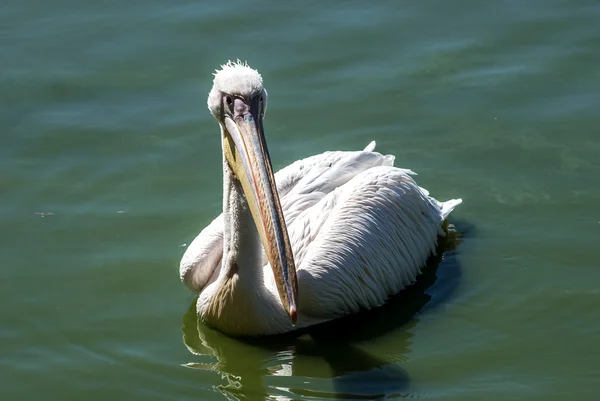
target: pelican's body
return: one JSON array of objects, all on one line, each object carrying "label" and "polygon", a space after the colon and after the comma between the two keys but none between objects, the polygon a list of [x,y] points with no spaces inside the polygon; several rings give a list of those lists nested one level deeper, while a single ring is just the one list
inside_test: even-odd
[{"label": "pelican's body", "polygon": [[[259,74],[245,65],[230,62],[217,72],[209,100],[209,109],[221,123],[223,143],[224,197],[223,213],[201,232],[188,248],[182,259],[180,269],[181,278],[189,288],[199,293],[196,312],[209,324],[230,335],[266,335],[286,332],[382,305],[387,298],[414,282],[429,256],[435,251],[438,236],[443,236],[442,223],[455,206],[461,203],[460,199],[439,203],[414,182],[411,171],[393,167],[394,158],[374,152],[374,141],[364,151],[344,152],[328,152],[295,162],[273,175],[262,131],[262,115],[266,106],[266,95]],[[261,109],[251,116],[252,104]]]}]

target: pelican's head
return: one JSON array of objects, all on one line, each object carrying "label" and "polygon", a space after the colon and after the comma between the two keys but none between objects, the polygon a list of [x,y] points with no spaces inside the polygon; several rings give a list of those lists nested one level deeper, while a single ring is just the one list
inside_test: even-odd
[{"label": "pelican's head", "polygon": [[221,66],[221,70],[216,70],[214,77],[213,86],[209,94],[208,101],[208,107],[214,117],[215,117],[221,124],[228,111],[233,111],[233,107],[236,99],[247,102],[251,101],[259,102],[262,111],[261,118],[266,110],[267,100],[267,93],[263,86],[262,78],[260,74],[246,64],[239,61],[235,62],[230,62]]},{"label": "pelican's head", "polygon": [[296,322],[298,293],[295,266],[292,251],[272,169],[263,129],[263,122],[267,101],[267,93],[263,86],[260,74],[246,64],[239,62],[229,62],[216,71],[212,89],[208,98],[208,107],[221,126],[223,135],[223,153],[236,179],[240,182],[263,245],[273,271],[282,305],[289,314],[293,324]]}]

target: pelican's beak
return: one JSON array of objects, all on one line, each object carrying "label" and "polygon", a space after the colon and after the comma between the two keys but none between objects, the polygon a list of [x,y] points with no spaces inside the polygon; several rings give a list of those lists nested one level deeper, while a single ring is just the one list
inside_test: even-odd
[{"label": "pelican's beak", "polygon": [[225,115],[223,122],[224,126],[223,150],[229,165],[241,184],[264,248],[273,271],[280,298],[285,309],[291,318],[292,324],[296,324],[298,292],[295,265],[286,225],[277,190],[271,163],[264,135],[260,100],[257,96],[250,104],[239,98],[234,99],[234,116]]}]

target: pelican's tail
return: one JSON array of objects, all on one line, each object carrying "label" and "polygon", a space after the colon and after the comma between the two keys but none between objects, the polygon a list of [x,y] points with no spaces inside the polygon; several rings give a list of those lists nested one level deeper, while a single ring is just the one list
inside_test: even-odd
[{"label": "pelican's tail", "polygon": [[441,209],[443,220],[447,219],[448,215],[454,210],[456,206],[460,205],[462,203],[462,199],[458,198],[459,199],[452,199],[444,202],[440,202]]},{"label": "pelican's tail", "polygon": [[447,219],[448,215],[453,211],[455,207],[462,203],[462,199],[453,199],[443,202],[439,202],[443,219],[441,230],[442,230],[442,234],[438,236],[438,254],[448,251],[456,250],[459,245],[462,241],[462,234],[456,230],[455,226],[449,223]]}]

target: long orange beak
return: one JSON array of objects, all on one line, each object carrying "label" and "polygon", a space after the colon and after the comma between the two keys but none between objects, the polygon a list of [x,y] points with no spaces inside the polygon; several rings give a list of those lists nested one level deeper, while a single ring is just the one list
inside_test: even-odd
[{"label": "long orange beak", "polygon": [[271,163],[263,131],[262,116],[260,112],[260,105],[257,100],[250,105],[240,98],[235,98],[234,117],[225,116],[224,120],[225,130],[224,150],[227,161],[240,182],[273,272],[282,304],[295,326],[297,315],[298,288],[295,265],[286,225],[277,190]]}]

